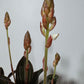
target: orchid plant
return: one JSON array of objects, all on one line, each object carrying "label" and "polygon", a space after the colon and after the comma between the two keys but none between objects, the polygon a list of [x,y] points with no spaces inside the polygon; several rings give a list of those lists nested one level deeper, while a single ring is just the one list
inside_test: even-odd
[{"label": "orchid plant", "polygon": [[[29,59],[29,54],[31,51],[31,37],[29,31],[27,31],[24,37],[24,46],[25,52],[24,50],[24,55],[20,60],[17,65],[16,70],[13,69],[12,59],[11,55],[10,44],[10,39],[8,31],[8,27],[10,26],[11,22],[8,12],[5,13],[5,15],[4,22],[7,35],[7,40],[8,46],[9,56],[11,69],[11,73],[7,76],[4,75],[4,71],[2,67],[0,67],[0,84],[38,84],[38,78],[41,73],[44,72],[44,80],[39,83],[40,84],[56,84],[56,83],[58,76],[57,74],[56,76],[56,67],[60,59],[60,55],[57,53],[55,54],[55,58],[53,62],[54,71],[53,74],[51,74],[47,76],[47,69],[48,71],[47,63],[48,59],[47,61],[48,55],[48,49],[51,45],[53,40],[56,40],[59,35],[59,33],[57,34],[49,35],[49,33],[53,28],[54,30],[54,28],[56,24],[56,17],[54,15],[54,1],[52,0],[44,0],[41,10],[42,22],[40,22],[40,29],[42,34],[45,38],[45,51],[43,59],[43,67],[37,71],[35,72],[34,72],[32,64],[30,60]],[[14,82],[12,82],[10,78],[12,76],[13,76]]]}]

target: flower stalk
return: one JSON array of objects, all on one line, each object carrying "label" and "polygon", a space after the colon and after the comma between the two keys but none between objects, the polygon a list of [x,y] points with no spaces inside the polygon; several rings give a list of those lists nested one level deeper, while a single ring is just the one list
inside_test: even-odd
[{"label": "flower stalk", "polygon": [[8,35],[8,26],[9,26],[11,22],[8,12],[6,12],[4,22],[6,30],[7,36],[8,49],[9,53],[10,64],[12,73],[14,80],[15,82],[15,79],[13,67],[11,55],[10,46],[10,39]]},{"label": "flower stalk", "polygon": [[25,84],[29,83],[28,82],[28,79],[27,81],[28,77],[28,67],[29,69],[28,64],[28,48],[26,51],[26,66],[25,77]]},{"label": "flower stalk", "polygon": [[56,67],[60,59],[60,55],[57,53],[56,52],[55,59],[53,62],[54,71],[52,79],[53,80],[55,76],[56,72]]},{"label": "flower stalk", "polygon": [[[44,68],[44,84],[46,84],[46,80],[47,70],[47,61],[48,51],[48,47],[47,49],[45,45],[45,60],[44,65],[45,63]],[[46,32],[45,43],[46,45],[48,38],[49,34],[49,30],[47,28]]]},{"label": "flower stalk", "polygon": [[[54,17],[54,0],[44,0],[41,10],[42,22],[42,24],[40,21],[40,30],[42,34],[45,38],[45,52],[44,57],[45,61],[44,59],[44,66],[43,64],[44,68],[44,84],[48,83],[46,82],[47,80],[46,76],[47,78],[47,62],[48,52],[48,48],[51,46],[53,38],[51,35],[49,37],[49,33],[53,28],[54,30],[54,28],[56,24],[56,17]],[[53,36],[56,37],[56,35]]]},{"label": "flower stalk", "polygon": [[7,36],[8,48],[10,61],[11,69],[13,76],[15,82],[15,80],[14,71],[12,61],[10,48],[10,44],[9,40],[10,42],[8,35],[8,29],[5,31],[7,32]]},{"label": "flower stalk", "polygon": [[31,44],[30,46],[31,42],[31,38],[29,32],[27,31],[24,37],[24,48],[26,52],[26,57],[25,55],[26,59],[25,72],[25,78],[24,76],[25,80],[25,84],[28,84],[28,71],[29,67],[28,60],[29,53],[31,52]]},{"label": "flower stalk", "polygon": [[54,79],[56,72],[56,66],[54,66],[54,71],[52,79],[53,78]]}]

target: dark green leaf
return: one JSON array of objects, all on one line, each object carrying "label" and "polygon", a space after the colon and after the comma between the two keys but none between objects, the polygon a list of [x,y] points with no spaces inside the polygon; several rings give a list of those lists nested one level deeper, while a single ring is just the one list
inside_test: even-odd
[{"label": "dark green leaf", "polygon": [[[24,80],[25,70],[26,58],[23,56],[19,62],[16,69],[16,84],[25,84],[25,78]],[[32,65],[30,61],[28,61],[29,65],[28,74],[28,84],[30,84],[31,79],[32,81],[33,73],[33,69]]]},{"label": "dark green leaf", "polygon": [[13,84],[15,83],[11,82],[11,80],[4,76],[0,76],[0,84]]},{"label": "dark green leaf", "polygon": [[[8,79],[9,78],[13,75],[12,72],[8,75]],[[16,70],[13,72],[16,73]]]},{"label": "dark green leaf", "polygon": [[[47,76],[47,84],[51,84],[51,82],[53,74],[51,74]],[[53,80],[53,84],[56,84],[58,78],[58,74],[57,76],[56,74]],[[43,84],[43,81],[42,81],[38,84]]]},{"label": "dark green leaf", "polygon": [[0,67],[0,76],[4,76],[4,71],[2,67]]},{"label": "dark green leaf", "polygon": [[33,78],[31,82],[31,84],[38,84],[38,79],[39,75],[43,72],[43,69],[41,69],[33,73]]},{"label": "dark green leaf", "polygon": [[0,67],[0,84],[13,84],[15,83],[11,82],[11,80],[7,77],[4,76],[4,71],[2,67]]}]

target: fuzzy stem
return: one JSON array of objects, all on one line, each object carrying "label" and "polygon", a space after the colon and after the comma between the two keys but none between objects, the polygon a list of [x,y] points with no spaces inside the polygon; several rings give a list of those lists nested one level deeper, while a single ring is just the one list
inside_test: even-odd
[{"label": "fuzzy stem", "polygon": [[56,72],[56,65],[54,68],[53,79],[54,79]]},{"label": "fuzzy stem", "polygon": [[[44,68],[44,84],[46,84],[46,80],[47,70],[47,58],[48,52],[48,48],[45,47],[45,60],[44,65],[45,63]],[[46,45],[49,34],[49,30],[47,28],[46,32],[45,45]]]},{"label": "fuzzy stem", "polygon": [[28,82],[28,69],[27,71],[28,67],[28,48],[26,51],[26,68],[27,68],[25,72],[25,84],[29,83]]},{"label": "fuzzy stem", "polygon": [[15,82],[15,79],[13,67],[11,55],[10,46],[8,38],[9,39],[8,33],[8,29],[6,29],[7,37],[8,48],[10,61],[11,69],[14,80]]}]

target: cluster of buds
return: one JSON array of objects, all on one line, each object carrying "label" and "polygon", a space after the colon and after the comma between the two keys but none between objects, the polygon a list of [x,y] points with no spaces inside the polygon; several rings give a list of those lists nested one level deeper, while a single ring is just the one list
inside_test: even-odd
[{"label": "cluster of buds", "polygon": [[60,55],[57,53],[56,52],[55,59],[53,62],[53,65],[55,68],[58,63],[60,59]]},{"label": "cluster of buds", "polygon": [[[54,1],[52,0],[44,0],[41,10],[42,22],[42,24],[40,21],[40,28],[42,34],[44,34],[42,35],[46,37],[46,30],[49,30],[50,31],[55,27],[56,23],[56,17],[54,15]],[[49,48],[51,46],[52,42],[52,40],[54,40],[60,35],[58,34],[53,34],[52,36],[51,34],[47,40],[47,42],[45,46],[47,48]]]},{"label": "cluster of buds", "polygon": [[[31,38],[29,32],[30,31],[27,31],[24,37],[24,49],[29,51],[27,52],[30,53],[31,49]],[[26,52],[27,51],[23,52],[26,53]]]},{"label": "cluster of buds", "polygon": [[[54,27],[56,24],[56,17],[54,17],[54,4],[53,0],[44,0],[41,10],[42,22],[41,24],[40,22],[40,28],[41,32],[45,37],[45,33],[44,29],[49,29],[49,31],[51,31]],[[49,28],[48,25],[51,24],[51,27]]]},{"label": "cluster of buds", "polygon": [[5,27],[7,30],[11,22],[8,12],[6,12],[4,20]]}]

